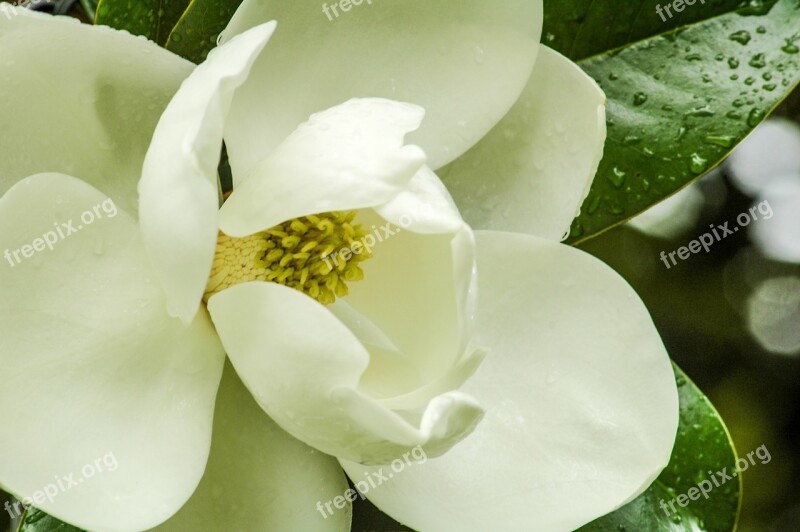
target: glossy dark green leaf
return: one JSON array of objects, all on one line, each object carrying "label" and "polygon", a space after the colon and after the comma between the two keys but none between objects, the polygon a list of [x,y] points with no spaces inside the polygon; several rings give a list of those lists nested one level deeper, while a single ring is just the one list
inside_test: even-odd
[{"label": "glossy dark green leaf", "polygon": [[[736,468],[736,454],[724,423],[709,401],[678,367],[674,366],[680,401],[680,426],[669,465],[644,493],[624,507],[581,528],[581,532],[661,531],[690,530],[694,531],[727,532],[734,530],[738,515],[741,493],[741,476],[732,474]],[[697,492],[691,492],[698,497],[682,507],[676,499],[680,495],[686,495],[704,481],[708,498]],[[731,476],[731,480],[721,481],[726,475]]]},{"label": "glossy dark green leaf", "polygon": [[[601,85],[608,97],[608,136],[605,153],[590,193],[573,225],[569,242],[576,243],[592,237],[642,212],[708,172],[728,155],[800,82],[800,3],[795,0],[779,0],[769,9],[764,5],[748,6],[742,11],[712,17],[691,26],[676,29],[614,51],[580,60],[580,66]],[[605,36],[613,32],[587,16],[582,26],[572,28],[579,43],[595,34]],[[659,17],[654,11],[640,14],[632,20],[618,18],[616,24],[626,26],[645,16]],[[590,49],[585,44],[576,44],[575,48],[583,53]],[[701,9],[700,4],[685,9]]]},{"label": "glossy dark green leaf", "polygon": [[[596,55],[685,26],[693,24],[737,10],[750,13],[763,13],[775,4],[776,0],[750,2],[741,0],[694,0],[693,5],[685,5],[681,11],[676,11],[671,7],[672,1],[660,0],[612,0],[600,2],[581,0],[545,0],[545,17],[543,37],[543,43],[576,61]],[[665,11],[665,6],[670,6],[669,11]]]},{"label": "glossy dark green leaf", "polygon": [[98,0],[80,0],[81,5],[89,20],[94,20],[96,16],[97,7],[98,3]]},{"label": "glossy dark green leaf", "polygon": [[242,0],[193,0],[172,31],[167,41],[166,48],[183,57],[198,64],[204,61],[210,50],[216,46],[219,35],[226,27]]},{"label": "glossy dark green leaf", "polygon": [[21,520],[18,532],[81,532],[83,530],[62,522],[55,518],[35,508],[29,508],[24,514]]},{"label": "glossy dark green leaf", "polygon": [[189,0],[100,0],[97,6],[95,23],[99,25],[106,25],[118,29],[124,29],[135,35],[141,35],[161,45],[165,44],[173,28],[189,5]]}]

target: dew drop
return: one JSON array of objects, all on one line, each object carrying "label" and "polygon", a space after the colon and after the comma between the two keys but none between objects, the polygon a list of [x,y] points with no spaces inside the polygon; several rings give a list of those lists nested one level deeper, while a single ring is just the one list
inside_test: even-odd
[{"label": "dew drop", "polygon": [[474,51],[474,55],[475,61],[478,64],[483,64],[485,61],[485,52],[482,47],[478,46],[476,46]]},{"label": "dew drop", "polygon": [[787,54],[796,54],[800,53],[800,48],[796,45],[792,41],[787,39],[786,43],[782,48],[781,46],[781,51]]},{"label": "dew drop", "polygon": [[590,201],[590,202],[587,209],[587,213],[590,214],[594,214],[598,209],[602,201],[600,196],[599,195],[595,195]]},{"label": "dew drop", "polygon": [[708,161],[697,153],[693,153],[691,156],[690,168],[693,173],[698,174],[704,171],[707,167]]},{"label": "dew drop", "polygon": [[705,106],[691,109],[691,110],[685,113],[686,116],[691,117],[712,117],[715,113],[709,106]]},{"label": "dew drop", "polygon": [[766,66],[766,61],[764,53],[758,53],[752,57],[748,64],[754,68],[762,68]]},{"label": "dew drop", "polygon": [[729,35],[729,39],[738,43],[742,45],[746,45],[750,42],[752,38],[751,34],[748,31],[743,30],[735,32]]},{"label": "dew drop", "polygon": [[766,114],[762,110],[757,108],[753,108],[748,115],[747,120],[747,124],[751,127],[755,127],[762,122]]},{"label": "dew drop", "polygon": [[625,182],[627,173],[623,171],[617,167],[614,167],[611,174],[608,174],[608,178],[611,182],[616,188],[620,188]]},{"label": "dew drop", "polygon": [[726,148],[730,148],[734,145],[735,139],[734,137],[727,135],[710,135],[705,137],[705,141],[708,143]]}]

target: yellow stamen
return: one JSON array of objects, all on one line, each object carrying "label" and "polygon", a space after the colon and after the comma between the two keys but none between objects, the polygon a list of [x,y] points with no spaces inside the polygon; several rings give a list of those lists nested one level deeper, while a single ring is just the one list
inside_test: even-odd
[{"label": "yellow stamen", "polygon": [[234,238],[220,232],[214,261],[204,297],[205,302],[213,295],[237,284],[254,281],[273,282],[300,290],[323,304],[331,304],[339,297],[345,297],[349,291],[347,283],[363,280],[364,273],[359,264],[372,257],[372,250],[364,244],[366,233],[360,224],[354,223],[356,211],[323,213],[290,220],[272,228],[243,238]]}]

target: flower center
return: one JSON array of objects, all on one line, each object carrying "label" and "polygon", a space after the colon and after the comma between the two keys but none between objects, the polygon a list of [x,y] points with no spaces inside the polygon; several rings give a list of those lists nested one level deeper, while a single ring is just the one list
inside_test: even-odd
[{"label": "flower center", "polygon": [[372,250],[364,243],[367,233],[360,224],[354,223],[356,211],[326,213],[293,219],[267,230],[242,238],[234,238],[220,232],[214,260],[204,297],[205,302],[213,295],[237,284],[253,281],[273,282],[299,290],[324,304],[331,304],[338,298],[348,295],[347,283],[361,280],[365,276],[359,264],[372,257]]}]

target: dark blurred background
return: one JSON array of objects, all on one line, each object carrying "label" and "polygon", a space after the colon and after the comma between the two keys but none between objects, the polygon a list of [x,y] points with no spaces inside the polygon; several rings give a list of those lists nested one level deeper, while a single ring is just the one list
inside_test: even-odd
[{"label": "dark blurred background", "polygon": [[[633,286],[646,303],[672,357],[713,401],[727,424],[738,452],[743,455],[765,444],[773,460],[749,469],[743,473],[744,493],[739,531],[800,531],[800,489],[796,480],[800,474],[800,93],[798,89],[720,168],[644,215],[580,246],[617,270]],[[661,251],[672,252],[710,230],[709,225],[736,224],[736,217],[766,200],[774,214],[769,220],[763,218],[712,246],[709,253],[702,252],[667,269],[660,258]],[[68,13],[88,22],[84,9],[94,1],[58,0],[41,5],[42,10]],[[0,532],[10,527],[8,514],[0,511]],[[354,523],[354,531],[359,532],[364,524]],[[6,500],[0,491],[0,507]]]},{"label": "dark blurred background", "polygon": [[[800,491],[797,480],[800,470],[800,91],[795,91],[766,123],[759,127],[719,169],[642,216],[579,247],[614,267],[636,289],[646,303],[672,357],[710,398],[727,424],[738,452],[743,455],[765,444],[773,459],[767,464],[751,468],[743,473],[744,494],[739,531],[800,531]],[[732,229],[738,216],[766,200],[774,214],[769,220],[762,218],[712,246],[709,253],[702,252],[667,269],[659,257],[662,251],[671,252],[728,220]]]}]

